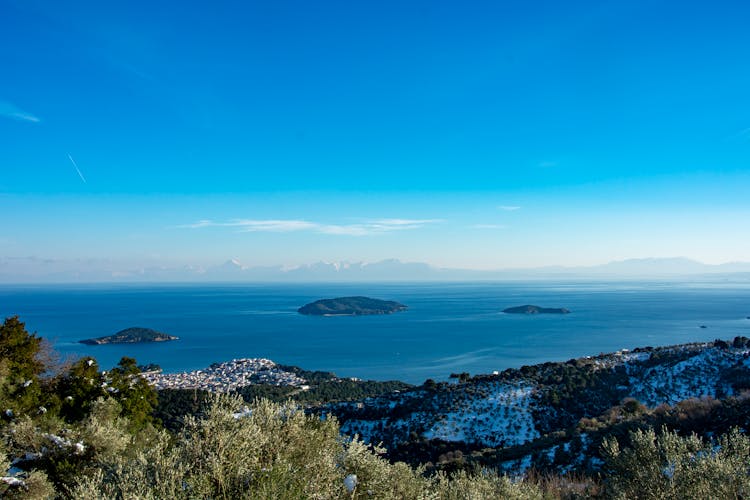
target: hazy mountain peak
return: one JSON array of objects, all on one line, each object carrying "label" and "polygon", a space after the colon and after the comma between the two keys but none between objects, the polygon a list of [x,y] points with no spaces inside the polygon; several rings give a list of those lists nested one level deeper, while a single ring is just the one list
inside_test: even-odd
[{"label": "hazy mountain peak", "polygon": [[245,268],[240,262],[239,260],[233,258],[224,262],[218,269],[225,270],[244,270]]}]

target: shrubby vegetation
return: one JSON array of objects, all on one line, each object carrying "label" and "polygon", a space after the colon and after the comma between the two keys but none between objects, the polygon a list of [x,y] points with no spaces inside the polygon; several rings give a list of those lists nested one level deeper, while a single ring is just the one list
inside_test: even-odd
[{"label": "shrubby vegetation", "polygon": [[306,415],[293,403],[282,404],[259,400],[250,407],[238,396],[213,396],[210,409],[204,419],[188,418],[183,429],[170,446],[167,439],[133,457],[118,455],[115,460],[102,463],[95,473],[81,479],[71,494],[81,498],[383,498],[541,498],[539,491],[532,485],[511,483],[507,478],[493,475],[471,478],[463,474],[452,480],[442,475],[427,477],[403,463],[392,464],[380,456],[383,450],[369,447],[356,439],[342,439],[335,420]]},{"label": "shrubby vegetation", "polygon": [[[141,379],[135,359],[124,358],[111,370],[103,373],[93,358],[84,358],[65,366],[56,366],[40,338],[27,332],[18,318],[8,318],[0,328],[0,498],[275,498],[481,499],[486,498],[540,499],[545,498],[747,498],[750,493],[750,440],[729,423],[748,420],[750,399],[694,400],[650,410],[634,400],[624,400],[596,418],[582,419],[570,432],[589,434],[588,440],[597,439],[603,464],[599,476],[531,474],[513,479],[495,471],[487,457],[508,452],[499,449],[489,453],[444,449],[434,467],[416,466],[387,459],[383,448],[366,444],[357,437],[341,436],[338,420],[303,411],[298,402],[256,398],[250,403],[239,394],[217,396],[197,391],[163,391],[159,395]],[[714,439],[670,431],[679,423],[683,433],[712,419],[720,423],[723,434]],[[335,397],[345,397],[348,391],[394,391],[395,385],[353,387],[345,383]],[[568,460],[578,449],[572,445],[564,452],[559,449],[554,460]],[[567,369],[549,371],[547,376],[560,375],[559,385],[566,386]],[[555,438],[551,435],[538,440],[538,445],[549,445]],[[291,394],[280,391],[272,397],[282,400]],[[169,413],[164,408],[181,408],[185,412]],[[317,384],[332,382],[321,374]]]},{"label": "shrubby vegetation", "polygon": [[652,430],[632,432],[629,437],[629,448],[621,449],[618,440],[610,439],[603,442],[609,480],[607,493],[611,498],[626,499],[638,498],[643,499],[727,498],[746,498],[750,492],[750,439],[735,429],[714,441],[702,440],[694,434],[686,437],[665,430],[658,435]]},{"label": "shrubby vegetation", "polygon": [[353,401],[409,389],[411,385],[397,381],[361,381],[337,378],[316,383],[307,390],[302,391],[293,387],[280,387],[264,385],[254,385],[245,387],[238,391],[246,400],[252,400],[261,397],[277,401],[292,399],[301,403],[312,404],[321,404],[333,401]]},{"label": "shrubby vegetation", "polygon": [[1,472],[5,479],[0,484],[0,496],[46,497],[51,490],[63,495],[81,476],[91,472],[98,462],[150,444],[157,434],[159,423],[153,416],[157,394],[139,375],[134,359],[124,358],[110,372],[101,372],[94,358],[84,358],[65,366],[58,365],[52,352],[39,337],[26,331],[25,326],[16,316],[6,319],[0,327],[0,433],[2,439],[2,457],[8,462]]}]

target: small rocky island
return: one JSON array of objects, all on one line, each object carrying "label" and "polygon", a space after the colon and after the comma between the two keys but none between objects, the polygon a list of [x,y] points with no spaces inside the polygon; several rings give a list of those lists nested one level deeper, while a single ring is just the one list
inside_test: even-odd
[{"label": "small rocky island", "polygon": [[120,331],[112,335],[98,338],[81,340],[80,343],[91,345],[113,344],[126,343],[159,342],[178,340],[178,337],[170,335],[147,328],[137,327],[132,327]]},{"label": "small rocky island", "polygon": [[322,299],[308,304],[298,309],[298,313],[306,315],[329,316],[358,315],[376,315],[389,314],[406,310],[407,306],[394,301],[386,301],[360,296],[344,297],[330,299]]},{"label": "small rocky island", "polygon": [[524,314],[528,315],[541,314],[567,314],[571,312],[571,311],[565,308],[546,308],[534,305],[524,305],[520,306],[507,308],[502,311],[503,313],[512,314]]}]

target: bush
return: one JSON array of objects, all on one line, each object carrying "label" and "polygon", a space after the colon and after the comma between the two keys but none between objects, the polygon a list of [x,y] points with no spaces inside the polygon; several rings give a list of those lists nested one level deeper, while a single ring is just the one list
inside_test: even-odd
[{"label": "bush", "polygon": [[735,428],[714,443],[705,442],[695,435],[681,437],[677,433],[664,430],[657,436],[653,430],[635,431],[630,434],[630,446],[621,450],[618,440],[613,439],[605,440],[603,447],[608,477],[606,486],[608,495],[613,498],[666,499],[705,498],[746,498],[750,491],[750,479],[748,475],[750,463],[750,440]]}]

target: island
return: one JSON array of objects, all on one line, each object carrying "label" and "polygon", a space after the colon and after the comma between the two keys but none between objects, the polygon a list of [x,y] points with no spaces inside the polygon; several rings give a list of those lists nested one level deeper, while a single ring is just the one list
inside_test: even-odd
[{"label": "island", "polygon": [[541,314],[567,314],[571,312],[571,311],[565,308],[546,308],[534,305],[524,305],[520,306],[507,308],[502,311],[503,313],[514,314],[524,314],[528,315]]},{"label": "island", "polygon": [[91,345],[115,344],[126,343],[159,342],[178,340],[178,337],[170,335],[147,328],[137,327],[131,327],[120,331],[112,335],[103,337],[81,340],[80,343]]},{"label": "island", "polygon": [[305,305],[297,310],[299,313],[305,315],[330,316],[375,315],[389,314],[406,310],[407,306],[394,301],[388,301],[359,296],[343,297],[331,299],[322,299]]}]

